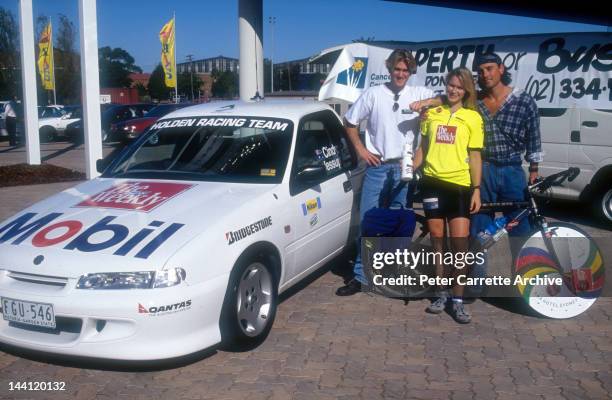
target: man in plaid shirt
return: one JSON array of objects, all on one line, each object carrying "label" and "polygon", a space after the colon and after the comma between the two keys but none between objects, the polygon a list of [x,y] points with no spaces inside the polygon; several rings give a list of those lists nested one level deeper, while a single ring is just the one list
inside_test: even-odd
[{"label": "man in plaid shirt", "polygon": [[[476,59],[476,63],[481,91],[477,105],[485,123],[485,147],[483,153],[483,176],[480,190],[482,202],[517,201],[525,200],[526,179],[521,166],[523,153],[529,165],[529,183],[533,183],[538,175],[538,163],[543,160],[538,110],[534,100],[524,91],[508,86],[511,79],[500,57],[494,53],[485,53]],[[492,215],[481,213],[472,217],[471,234],[474,235],[483,230],[492,222]],[[525,219],[509,232],[511,236],[526,236],[530,230],[529,222]],[[512,218],[520,211],[514,211],[505,216]]]}]

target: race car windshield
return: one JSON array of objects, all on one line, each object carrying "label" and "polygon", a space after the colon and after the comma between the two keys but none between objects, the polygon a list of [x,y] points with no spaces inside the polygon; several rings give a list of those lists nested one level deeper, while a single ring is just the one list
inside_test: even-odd
[{"label": "race car windshield", "polygon": [[280,183],[288,161],[293,128],[292,122],[284,119],[268,118],[234,117],[200,117],[171,119],[159,121],[151,127],[147,134],[131,146],[105,176],[142,178],[264,183]]}]

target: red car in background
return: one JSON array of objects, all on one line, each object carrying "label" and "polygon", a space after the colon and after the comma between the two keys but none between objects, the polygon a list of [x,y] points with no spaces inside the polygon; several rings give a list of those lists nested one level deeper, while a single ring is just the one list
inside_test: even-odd
[{"label": "red car in background", "polygon": [[178,109],[191,105],[188,103],[181,103],[177,104],[162,104],[155,107],[150,110],[141,118],[132,119],[116,123],[110,126],[109,141],[115,141],[124,142],[131,141],[138,137],[143,132],[157,121],[158,119],[167,114]]}]

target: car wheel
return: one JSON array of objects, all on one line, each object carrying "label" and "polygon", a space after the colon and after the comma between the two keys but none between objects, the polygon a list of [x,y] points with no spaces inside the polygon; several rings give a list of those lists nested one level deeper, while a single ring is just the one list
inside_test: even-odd
[{"label": "car wheel", "polygon": [[40,142],[43,143],[47,143],[55,141],[56,134],[55,130],[51,127],[45,126],[47,127],[42,127],[39,131]]},{"label": "car wheel", "polygon": [[603,219],[603,221],[609,225],[612,225],[612,189],[609,185],[599,192],[595,199],[594,205],[597,216]]},{"label": "car wheel", "polygon": [[224,345],[239,350],[251,349],[260,344],[267,336],[272,327],[276,312],[278,301],[277,281],[269,265],[269,261],[262,258],[248,261],[240,264],[231,273],[221,315],[221,332]]}]

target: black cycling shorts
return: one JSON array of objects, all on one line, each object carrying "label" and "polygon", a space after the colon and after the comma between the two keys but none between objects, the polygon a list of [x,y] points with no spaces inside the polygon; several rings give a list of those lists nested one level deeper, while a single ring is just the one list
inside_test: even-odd
[{"label": "black cycling shorts", "polygon": [[470,218],[471,187],[463,186],[440,180],[429,176],[424,176],[420,183],[420,191],[422,195],[423,207],[426,218],[444,218],[451,219],[459,217]]}]

